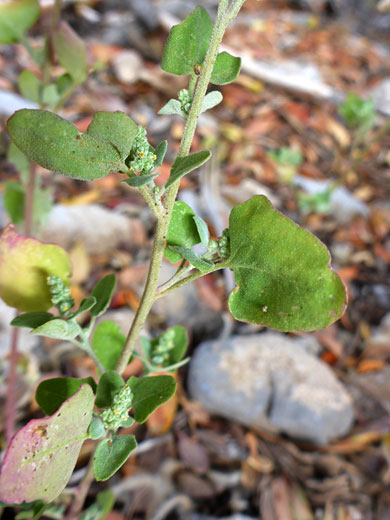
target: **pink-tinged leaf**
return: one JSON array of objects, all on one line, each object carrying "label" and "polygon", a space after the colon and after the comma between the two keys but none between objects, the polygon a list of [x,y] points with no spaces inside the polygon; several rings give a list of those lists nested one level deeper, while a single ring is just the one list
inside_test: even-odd
[{"label": "pink-tinged leaf", "polygon": [[41,419],[33,419],[13,437],[5,455],[0,474],[0,501],[10,504],[17,504],[39,500],[51,502],[62,492],[72,474],[82,443],[87,437],[87,431],[91,420],[94,403],[94,394],[89,384],[83,384],[77,393],[64,402],[60,408],[51,416]]},{"label": "pink-tinged leaf", "polygon": [[15,231],[13,226],[9,224],[0,235],[0,296],[9,306],[14,307],[24,312],[45,311],[52,306],[51,296],[47,282],[47,277],[52,275],[61,278],[68,286],[71,269],[71,264],[68,256],[64,249],[56,245],[44,243],[38,240],[22,236]]}]

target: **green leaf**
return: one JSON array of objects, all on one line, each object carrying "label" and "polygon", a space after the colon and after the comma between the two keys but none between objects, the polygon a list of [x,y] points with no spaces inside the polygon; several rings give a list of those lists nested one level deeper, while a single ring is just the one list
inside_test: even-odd
[{"label": "green leaf", "polygon": [[99,381],[97,388],[95,405],[100,408],[110,407],[113,401],[115,395],[121,387],[123,387],[125,383],[122,377],[114,371],[109,370],[102,375]]},{"label": "green leaf", "polygon": [[223,99],[223,98],[222,94],[218,91],[212,91],[205,96],[202,103],[201,112],[199,113],[202,113],[213,108],[219,104]]},{"label": "green leaf", "polygon": [[178,115],[185,119],[187,118],[187,114],[182,110],[180,101],[176,99],[170,99],[158,112],[159,115]]},{"label": "green leaf", "polygon": [[36,328],[31,331],[32,334],[37,335],[58,339],[67,340],[71,340],[75,338],[80,333],[79,328],[77,324],[72,321],[67,321],[60,319],[53,319]]},{"label": "green leaf", "polygon": [[140,423],[144,423],[152,412],[166,402],[173,396],[176,390],[176,383],[173,377],[166,375],[161,375],[157,376],[150,376],[139,378],[132,376],[127,383],[130,387],[134,395],[132,405],[134,408],[134,417],[136,422]]},{"label": "green leaf", "polygon": [[29,312],[20,315],[14,318],[10,323],[13,327],[23,327],[30,328],[34,329],[55,318],[51,313],[45,312]]},{"label": "green leaf", "polygon": [[113,509],[115,502],[115,496],[109,488],[97,494],[96,501],[81,514],[80,520],[104,520],[109,512]]},{"label": "green leaf", "polygon": [[83,384],[89,384],[93,391],[96,392],[97,385],[91,376],[83,379],[67,377],[58,377],[56,378],[48,379],[43,381],[39,384],[35,394],[35,398],[38,404],[45,414],[50,415],[54,413],[63,403],[65,401],[76,393]]},{"label": "green leaf", "polygon": [[103,481],[107,480],[118,471],[128,458],[137,445],[134,435],[122,435],[118,436],[114,436],[112,440],[108,439],[103,440],[99,445],[95,453],[93,464],[94,475],[97,481]]},{"label": "green leaf", "polygon": [[370,98],[365,100],[353,93],[348,93],[345,102],[340,106],[339,111],[340,115],[344,118],[348,125],[353,128],[359,128],[363,131],[367,131],[374,126],[376,118],[375,106],[373,100]]},{"label": "green leaf", "polygon": [[155,178],[160,174],[158,172],[157,174],[147,175],[141,175],[130,177],[129,179],[125,179],[123,182],[133,187],[134,187],[138,188],[150,183]]},{"label": "green leaf", "polygon": [[45,86],[44,86],[42,90],[42,102],[45,106],[49,107],[53,107],[57,104],[60,99],[60,96],[56,84],[50,84]]},{"label": "green leaf", "polygon": [[194,245],[200,243],[200,238],[194,218],[195,214],[193,210],[183,201],[176,201],[173,208],[172,215],[167,234],[167,246],[165,249],[164,254],[169,261],[173,263],[177,262],[182,258],[181,254],[168,248],[168,246],[180,246],[186,248],[190,248]]},{"label": "green leaf", "polygon": [[169,35],[165,46],[161,65],[162,69],[168,72],[179,75],[191,74],[194,70],[195,65],[203,63],[207,52],[213,28],[213,24],[206,10],[201,7],[197,7],[184,21],[172,28]]},{"label": "green leaf", "polygon": [[199,254],[196,253],[190,249],[185,248],[177,246],[169,246],[173,251],[177,252],[184,258],[192,265],[197,269],[202,272],[207,272],[212,268],[214,264],[212,262],[202,259]]},{"label": "green leaf", "polygon": [[175,364],[182,360],[185,354],[188,347],[189,340],[187,331],[184,327],[180,326],[174,326],[172,328],[174,332],[173,342],[174,346],[172,350],[169,353],[169,358],[170,356],[169,363],[170,365]]},{"label": "green leaf", "polygon": [[207,224],[203,219],[196,215],[193,216],[193,217],[200,239],[201,243],[203,247],[207,247],[209,242],[210,236],[209,230]]},{"label": "green leaf", "polygon": [[18,80],[18,86],[21,93],[25,98],[39,104],[40,102],[42,83],[40,79],[30,70],[23,70],[20,74]]},{"label": "green leaf", "polygon": [[137,125],[125,113],[118,111],[112,113],[108,112],[99,112],[95,113],[91,122],[87,130],[87,134],[93,137],[107,141],[115,147],[124,162],[130,153],[133,143],[137,133]]},{"label": "green leaf", "polygon": [[57,25],[59,26],[52,31],[52,44],[60,64],[72,77],[75,83],[80,84],[84,82],[87,77],[88,73],[87,54],[85,44],[82,40],[66,22],[62,21]]},{"label": "green leaf", "polygon": [[300,150],[292,148],[286,147],[281,147],[281,148],[274,150],[269,151],[267,155],[280,165],[285,166],[291,166],[297,168],[302,164],[303,160],[303,156]]},{"label": "green leaf", "polygon": [[235,57],[224,51],[218,54],[213,69],[210,81],[212,84],[219,85],[223,85],[228,84],[236,80],[240,72],[241,66],[241,58]]},{"label": "green leaf", "polygon": [[18,224],[24,221],[24,210],[25,194],[23,185],[17,182],[13,181],[7,181],[4,186],[4,206],[10,219],[13,224]]},{"label": "green leaf", "polygon": [[96,298],[92,296],[89,297],[82,300],[79,307],[75,313],[74,312],[73,317],[77,316],[83,312],[85,312],[91,309],[96,303]]},{"label": "green leaf", "polygon": [[0,44],[8,44],[17,42],[21,37],[25,31],[35,24],[39,17],[40,13],[39,0],[15,0],[0,4]]},{"label": "green leaf", "polygon": [[92,347],[97,357],[105,369],[109,370],[114,369],[117,361],[122,351],[126,339],[118,325],[114,321],[107,320],[98,325],[93,336]]},{"label": "green leaf", "polygon": [[96,305],[90,311],[93,316],[98,317],[105,313],[110,304],[116,285],[116,278],[115,274],[109,274],[104,277],[99,281],[91,292],[91,296],[95,297],[97,301]]},{"label": "green leaf", "polygon": [[328,326],[342,315],[346,304],[346,295],[343,282],[329,267],[330,257],[326,248],[319,240],[274,209],[265,196],[255,196],[248,201],[234,208],[230,216],[229,232],[231,254],[227,261],[228,265],[234,272],[237,287],[231,292],[229,299],[229,307],[233,316],[239,320],[262,324],[282,331],[305,330],[315,330]]},{"label": "green leaf", "polygon": [[160,142],[156,149],[155,150],[156,159],[154,164],[155,168],[160,167],[162,164],[166,154],[168,145],[168,141],[164,140],[165,141]]},{"label": "green leaf", "polygon": [[99,417],[94,417],[88,429],[88,435],[90,439],[96,440],[104,436],[106,432],[104,425],[102,421]]},{"label": "green leaf", "polygon": [[18,171],[20,177],[23,184],[27,184],[29,179],[30,173],[30,164],[29,160],[26,156],[12,141],[9,145],[7,152],[7,160],[15,166]]},{"label": "green leaf", "polygon": [[9,225],[0,233],[0,296],[7,305],[18,308],[21,312],[46,311],[52,306],[51,295],[47,281],[47,276],[57,276],[68,286],[71,267],[68,255],[61,247],[51,244],[46,244],[35,239],[21,236]]},{"label": "green leaf", "polygon": [[58,77],[58,78],[56,83],[58,92],[61,97],[73,86],[73,80],[71,75],[67,73],[65,73]]},{"label": "green leaf", "polygon": [[7,128],[12,142],[29,157],[29,159],[46,168],[73,178],[84,180],[92,180],[105,176],[111,172],[120,171],[127,169],[115,148],[106,141],[95,138],[87,134],[80,134],[75,126],[71,123],[52,113],[42,110],[24,109],[16,112],[8,121]]},{"label": "green leaf", "polygon": [[172,167],[169,178],[165,186],[167,188],[179,180],[185,175],[189,173],[202,165],[210,159],[211,155],[211,151],[200,151],[185,157],[178,157],[175,161]]},{"label": "green leaf", "polygon": [[40,500],[51,502],[62,492],[72,474],[83,442],[87,437],[87,431],[91,420],[94,402],[94,394],[89,384],[83,384],[77,393],[64,402],[60,408],[52,416],[39,419],[34,419],[16,433],[9,445],[2,464],[0,476],[0,499],[8,504],[18,504]]}]

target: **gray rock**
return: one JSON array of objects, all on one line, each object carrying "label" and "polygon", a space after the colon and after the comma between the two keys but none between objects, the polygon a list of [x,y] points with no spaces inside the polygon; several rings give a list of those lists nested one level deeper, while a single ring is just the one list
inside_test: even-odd
[{"label": "gray rock", "polygon": [[257,427],[281,431],[294,437],[322,444],[346,434],[351,426],[354,416],[351,397],[329,367],[308,352],[299,339],[291,339],[279,333],[268,332],[258,335],[234,336],[225,342],[219,341],[207,341],[198,346],[190,362],[189,379],[189,393],[209,411],[251,427]]}]

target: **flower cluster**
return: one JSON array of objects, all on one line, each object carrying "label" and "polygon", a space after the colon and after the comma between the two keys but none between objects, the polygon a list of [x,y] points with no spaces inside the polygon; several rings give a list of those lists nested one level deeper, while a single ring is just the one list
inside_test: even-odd
[{"label": "flower cluster", "polygon": [[130,155],[127,160],[127,164],[131,171],[138,172],[142,175],[147,175],[154,169],[154,165],[157,158],[153,150],[149,144],[146,137],[146,130],[143,126],[138,126],[138,131],[133,143]]},{"label": "flower cluster", "polygon": [[51,301],[58,310],[61,316],[62,317],[66,317],[70,314],[71,310],[75,303],[70,293],[69,288],[65,286],[63,280],[56,276],[49,276],[47,279],[47,283],[49,287],[52,296]]},{"label": "flower cluster", "polygon": [[158,339],[158,343],[153,349],[151,356],[151,361],[156,365],[163,365],[169,364],[169,355],[170,351],[174,348],[174,343],[173,341],[175,333],[172,328],[166,330]]},{"label": "flower cluster", "polygon": [[123,423],[127,421],[129,417],[128,414],[131,407],[133,398],[133,394],[129,386],[125,385],[118,390],[113,399],[112,406],[109,408],[104,409],[101,413],[101,417],[105,428],[111,430],[117,430]]},{"label": "flower cluster", "polygon": [[179,100],[181,104],[181,108],[184,113],[188,115],[189,112],[191,108],[192,103],[192,99],[187,89],[183,89],[178,92],[178,100]]},{"label": "flower cluster", "polygon": [[228,258],[230,254],[230,243],[229,232],[228,228],[223,230],[221,239],[215,240],[210,240],[208,246],[209,250],[219,255],[223,259]]}]

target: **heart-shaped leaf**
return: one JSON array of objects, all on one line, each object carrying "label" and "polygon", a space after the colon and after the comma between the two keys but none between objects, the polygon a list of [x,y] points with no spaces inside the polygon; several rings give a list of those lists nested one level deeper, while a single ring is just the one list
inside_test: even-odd
[{"label": "heart-shaped leaf", "polygon": [[112,113],[108,112],[99,112],[95,113],[91,122],[87,130],[87,134],[93,137],[104,140],[112,144],[117,150],[123,161],[129,156],[134,140],[137,134],[137,125],[125,113],[118,111]]},{"label": "heart-shaped leaf", "polygon": [[175,161],[172,167],[169,178],[165,186],[167,188],[179,180],[185,175],[189,173],[202,165],[210,159],[211,155],[211,151],[202,151],[183,157],[178,157]]},{"label": "heart-shaped leaf", "polygon": [[199,243],[201,239],[200,238],[196,224],[194,220],[195,213],[184,201],[176,201],[173,208],[172,215],[167,234],[167,246],[164,252],[164,254],[169,261],[173,263],[178,261],[183,257],[180,253],[169,248],[168,246],[178,246],[186,248],[190,248],[194,245]]},{"label": "heart-shaped leaf", "polygon": [[5,455],[0,474],[0,500],[8,504],[20,504],[24,502],[32,502],[36,500],[53,501],[64,489],[72,473],[78,457],[82,443],[87,437],[87,431],[91,420],[94,403],[94,394],[89,384],[84,384],[77,393],[65,401],[53,416],[32,420],[13,437]]},{"label": "heart-shaped leaf", "polygon": [[32,334],[37,335],[58,339],[67,340],[71,340],[77,337],[80,332],[79,326],[74,322],[70,320],[68,321],[60,319],[55,319],[48,321],[31,331]]},{"label": "heart-shaped leaf", "polygon": [[92,290],[91,295],[96,298],[96,304],[91,308],[90,312],[94,317],[98,317],[106,311],[110,304],[116,285],[116,278],[115,274],[108,274],[100,280]]},{"label": "heart-shaped leaf", "polygon": [[62,66],[72,77],[75,83],[82,84],[87,77],[88,73],[87,55],[85,43],[66,22],[61,21],[57,27],[52,32],[52,44],[59,62]]},{"label": "heart-shaped leaf", "polygon": [[40,13],[39,0],[13,0],[0,4],[0,44],[8,44],[17,42],[26,30],[30,28],[38,20]]},{"label": "heart-shaped leaf", "polygon": [[126,461],[137,445],[134,435],[122,435],[118,436],[115,436],[111,439],[104,439],[99,445],[94,456],[93,468],[95,477],[97,481],[104,481],[109,479]]},{"label": "heart-shaped leaf", "polygon": [[63,403],[77,392],[83,384],[89,384],[95,393],[97,385],[92,377],[82,379],[66,377],[59,377],[42,381],[38,386],[35,396],[36,401],[45,414],[50,415],[54,413]]},{"label": "heart-shaped leaf", "polygon": [[132,404],[134,408],[134,417],[137,423],[141,423],[145,422],[150,414],[156,409],[171,398],[174,394],[176,390],[176,383],[173,377],[165,375],[159,375],[155,376],[150,376],[139,378],[132,376],[127,383],[134,394]]},{"label": "heart-shaped leaf", "polygon": [[233,316],[239,320],[262,324],[282,331],[303,330],[315,330],[328,326],[342,315],[346,304],[346,295],[343,283],[336,273],[329,268],[330,256],[328,250],[315,236],[303,229],[274,209],[268,199],[263,196],[256,196],[231,210],[229,229],[231,254],[227,261],[228,265],[234,272],[237,287],[231,292],[229,299],[229,307]]},{"label": "heart-shaped leaf", "polygon": [[179,75],[191,74],[194,70],[195,64],[202,64],[205,58],[208,49],[213,27],[210,17],[205,9],[201,7],[197,7],[184,21],[172,28],[165,45],[161,67],[168,72]]},{"label": "heart-shaped leaf", "polygon": [[97,357],[105,369],[109,370],[114,369],[117,361],[123,348],[126,339],[118,325],[114,321],[107,320],[98,325],[93,336],[92,347]]},{"label": "heart-shaped leaf", "polygon": [[80,134],[75,126],[71,123],[52,113],[42,110],[24,109],[16,112],[8,121],[7,128],[11,141],[33,161],[46,168],[73,178],[84,180],[91,180],[100,178],[112,172],[128,170],[116,148],[110,143],[102,139],[98,139],[88,134]]},{"label": "heart-shaped leaf", "polygon": [[51,295],[47,282],[47,277],[52,275],[61,278],[65,285],[69,285],[69,277],[71,270],[70,260],[65,250],[58,246],[51,244],[46,244],[35,239],[24,237],[15,232],[13,226],[9,224],[0,235],[0,296],[7,304],[24,312],[37,311],[45,311],[52,306]]},{"label": "heart-shaped leaf", "polygon": [[224,85],[233,82],[238,76],[240,72],[241,66],[241,58],[235,57],[224,51],[219,54],[218,55],[215,62],[211,77],[210,82],[216,85]]},{"label": "heart-shaped leaf", "polygon": [[186,113],[182,110],[180,101],[176,99],[170,99],[158,112],[159,115],[178,115],[184,119],[187,117]]},{"label": "heart-shaped leaf", "polygon": [[222,95],[219,91],[212,91],[205,96],[202,102],[202,104],[201,113],[202,113],[213,108],[219,104],[223,100],[223,96]]}]

